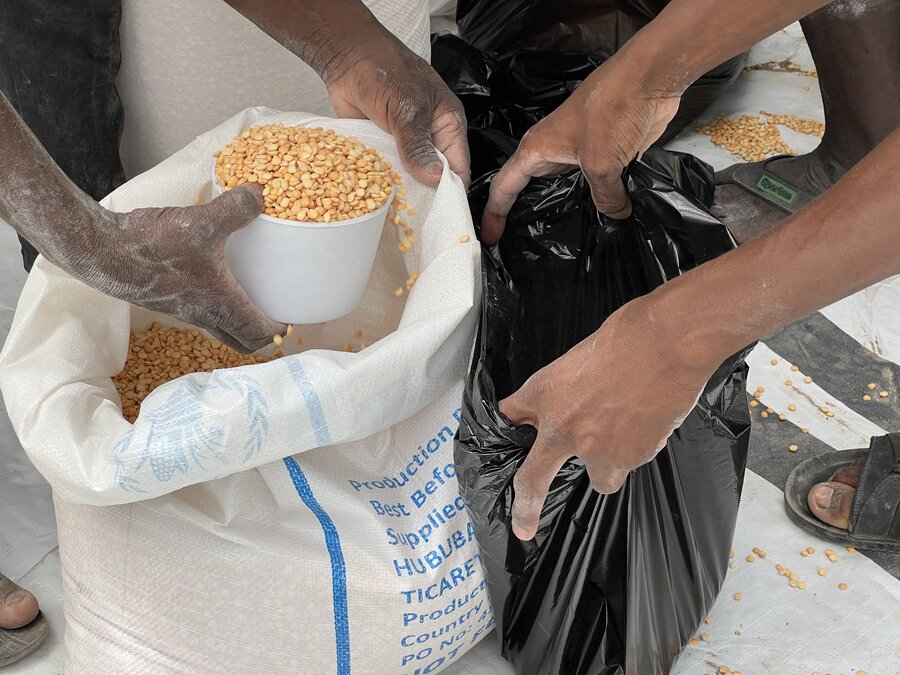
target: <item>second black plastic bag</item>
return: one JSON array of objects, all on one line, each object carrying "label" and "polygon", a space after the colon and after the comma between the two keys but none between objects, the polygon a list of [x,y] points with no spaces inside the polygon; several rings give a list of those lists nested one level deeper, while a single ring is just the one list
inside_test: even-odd
[{"label": "second black plastic bag", "polygon": [[[724,581],[737,513],[749,433],[743,353],[723,364],[710,381],[698,403],[655,460],[633,472],[620,492],[603,496],[592,490],[582,462],[572,459],[554,480],[535,539],[522,543],[510,531],[510,510],[514,496],[513,478],[535,439],[532,427],[512,428],[499,413],[497,402],[517,390],[527,378],[597,329],[614,310],[674,277],[733,248],[734,243],[724,226],[708,213],[714,177],[709,167],[692,157],[655,150],[627,170],[625,179],[634,207],[633,218],[614,222],[597,213],[582,173],[533,180],[513,208],[503,240],[483,254],[484,299],[478,340],[466,391],[456,448],[457,473],[482,552],[503,655],[524,675],[651,674],[668,672],[682,648],[706,615]],[[473,183],[471,201],[476,222],[480,218],[492,173]]]},{"label": "second black plastic bag", "polygon": [[[628,40],[662,11],[669,0],[493,0],[458,0],[456,19],[462,38],[481,50],[504,59],[532,51],[551,67],[556,61],[555,55],[563,53],[567,59],[580,58],[597,66],[611,56]],[[678,112],[663,134],[662,142],[669,140],[710,106],[726,87],[736,80],[746,62],[746,54],[741,54],[721,64],[695,81],[683,95]]]}]

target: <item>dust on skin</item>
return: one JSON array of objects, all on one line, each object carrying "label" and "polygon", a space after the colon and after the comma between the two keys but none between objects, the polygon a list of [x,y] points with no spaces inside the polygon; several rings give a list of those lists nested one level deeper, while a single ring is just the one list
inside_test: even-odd
[{"label": "dust on skin", "polygon": [[867,11],[894,0],[834,0],[828,7],[828,12],[833,16],[841,18],[857,18],[863,15]]}]

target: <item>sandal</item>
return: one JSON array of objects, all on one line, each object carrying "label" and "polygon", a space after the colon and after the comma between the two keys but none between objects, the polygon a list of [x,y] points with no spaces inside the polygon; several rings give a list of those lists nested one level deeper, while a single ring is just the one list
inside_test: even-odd
[{"label": "sandal", "polygon": [[768,165],[775,160],[790,157],[790,155],[778,155],[757,163],[741,163],[735,164],[721,171],[716,173],[716,185],[734,184],[773,206],[791,215],[810,203],[815,197],[804,190],[779,177],[772,171],[768,169]]},{"label": "sandal", "polygon": [[[866,550],[900,552],[900,433],[872,438],[869,449],[837,451],[805,460],[796,466],[788,477],[784,491],[787,514],[793,522],[809,533],[839,544]],[[852,503],[848,530],[843,530],[820,521],[810,510],[807,502],[809,492],[816,484],[829,481],[835,471],[865,457],[866,461]]]},{"label": "sandal", "polygon": [[49,630],[49,623],[43,614],[39,613],[37,617],[30,623],[18,629],[0,629],[0,668],[16,662],[35,651],[42,643],[48,634]]}]

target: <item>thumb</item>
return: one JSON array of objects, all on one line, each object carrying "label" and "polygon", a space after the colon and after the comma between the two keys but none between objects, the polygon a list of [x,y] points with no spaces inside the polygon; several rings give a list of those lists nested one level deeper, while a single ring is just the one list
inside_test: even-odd
[{"label": "thumb", "polygon": [[500,412],[514,425],[520,425],[527,424],[535,427],[539,427],[540,412],[542,408],[542,400],[547,393],[548,388],[546,384],[547,380],[543,371],[538,371],[527,380],[515,393],[499,402]]},{"label": "thumb", "polygon": [[225,239],[236,231],[241,229],[262,213],[264,205],[263,198],[263,186],[256,184],[245,184],[238,187],[228,190],[201,208],[205,209],[213,229],[211,234]]},{"label": "thumb", "polygon": [[443,173],[443,163],[433,143],[431,131],[432,121],[432,111],[424,107],[417,107],[407,120],[393,128],[392,132],[395,137],[401,159],[404,165],[417,180],[431,187],[437,187]]},{"label": "thumb", "polygon": [[513,479],[514,497],[512,508],[512,530],[516,537],[524,541],[531,540],[537,532],[540,522],[541,513],[553,480],[568,458],[565,453],[560,453],[544,442],[541,434]]}]

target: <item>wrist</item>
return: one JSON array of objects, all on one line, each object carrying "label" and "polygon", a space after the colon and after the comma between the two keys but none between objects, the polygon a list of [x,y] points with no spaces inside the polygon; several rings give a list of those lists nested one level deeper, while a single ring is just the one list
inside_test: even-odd
[{"label": "wrist", "polygon": [[728,316],[706,316],[710,311],[708,307],[698,307],[704,297],[703,293],[696,290],[697,284],[684,284],[684,277],[667,283],[633,302],[643,314],[647,330],[658,337],[660,344],[668,346],[667,351],[680,370],[691,372],[699,376],[708,377],[730,356],[753,341],[753,337],[736,335],[731,327],[741,325],[740,321]]},{"label": "wrist", "polygon": [[648,98],[676,98],[682,96],[684,92],[704,71],[698,69],[697,65],[691,62],[690,55],[682,50],[675,50],[670,47],[670,40],[660,40],[646,30],[649,26],[627,41],[610,60],[619,59],[627,63],[633,78]]},{"label": "wrist", "polygon": [[[347,75],[359,74],[366,79],[377,76],[379,80],[383,78],[387,80],[408,75],[407,69],[414,65],[405,57],[412,56],[418,59],[405,45],[373,18],[374,26],[365,29],[368,36],[366,41],[324,49],[322,53],[327,55],[327,62],[323,62],[318,73],[329,90],[337,81],[353,79]],[[378,67],[377,74],[368,68]]]},{"label": "wrist", "polygon": [[119,215],[102,207],[95,201],[87,199],[70,213],[77,213],[68,227],[61,232],[48,244],[45,256],[56,265],[77,279],[84,281],[96,278],[100,267],[118,258],[120,254],[116,254],[116,232],[121,230],[118,220]]}]

